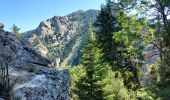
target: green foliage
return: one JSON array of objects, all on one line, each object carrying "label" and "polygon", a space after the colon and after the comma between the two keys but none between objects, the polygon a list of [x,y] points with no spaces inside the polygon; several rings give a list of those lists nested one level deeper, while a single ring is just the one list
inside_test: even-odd
[{"label": "green foliage", "polygon": [[[101,8],[101,10],[94,25],[96,28],[95,34],[89,35],[88,43],[83,50],[84,54],[82,58],[82,66],[76,67],[71,71],[71,75],[74,79],[72,84],[71,91],[73,100],[78,100],[76,99],[85,100],[93,100],[97,99],[102,100],[104,99],[109,100],[137,100],[135,99],[144,100],[168,100],[170,97],[170,90],[169,86],[170,82],[169,53],[170,49],[169,42],[169,25],[163,12],[159,14],[162,14],[163,26],[160,23],[151,29],[148,24],[146,19],[140,19],[135,16],[129,15],[125,13],[128,8],[133,9],[134,6],[137,7],[137,3],[141,3],[140,8],[144,3],[147,6],[154,6],[148,4],[144,2],[138,2],[134,0],[118,0],[120,4],[115,3],[110,0],[107,0],[107,4]],[[151,44],[158,47],[160,53],[162,57],[160,64],[152,67],[151,74],[151,83],[147,84],[140,88],[141,68],[144,62],[144,57],[143,53],[144,46],[150,46]],[[159,9],[160,11],[164,8],[169,9],[169,1],[165,0],[155,0],[161,9]],[[115,6],[120,7],[119,4],[124,8],[117,9],[110,6],[112,2]],[[160,26],[159,30],[164,29],[159,32],[154,34],[155,28]],[[138,12],[142,15],[146,15],[146,12]],[[92,28],[89,28],[88,33],[92,33]],[[112,69],[110,71],[109,65]]]},{"label": "green foliage", "polygon": [[160,64],[158,63],[154,64],[153,64],[150,66],[147,67],[151,67],[150,76],[151,74],[151,82],[156,83],[154,82],[159,82],[160,80],[160,69],[159,68]]},{"label": "green foliage", "polygon": [[[115,48],[117,48],[117,52],[122,56],[120,56],[122,61],[120,61],[126,63],[123,65],[118,65],[124,68],[122,69],[119,67],[123,75],[125,84],[127,85],[127,87],[135,90],[135,89],[139,88],[140,82],[139,84],[139,80],[142,74],[140,70],[144,62],[144,57],[143,52],[142,54],[145,45],[147,41],[145,40],[144,36],[148,36],[149,33],[150,35],[150,31],[148,30],[146,33],[144,30],[145,28],[149,29],[150,28],[145,24],[143,20],[136,20],[138,19],[134,16],[128,16],[124,14],[122,14],[121,17],[119,17],[117,18],[118,22],[122,24],[122,29],[119,31],[114,33],[113,40],[114,38],[115,42],[121,44]],[[115,64],[117,65],[121,62],[119,62]]]},{"label": "green foliage", "polygon": [[[168,100],[170,96],[169,97],[170,90],[169,92],[170,76],[170,52],[169,54],[170,46],[170,41],[169,43],[170,37],[170,28],[169,19],[168,17],[170,14],[168,13],[170,9],[170,1],[168,0],[141,0],[140,5],[138,5],[138,9],[140,9],[140,7],[144,8],[142,12],[139,11],[138,13],[142,15],[146,15],[143,17],[150,17],[149,23],[153,25],[152,26],[153,30],[148,29],[146,30],[152,31],[153,35],[150,39],[151,35],[143,36],[143,38],[147,41],[149,41],[146,43],[151,44],[155,46],[159,53],[160,59],[159,65],[152,67],[151,74],[152,83],[149,85],[145,86],[145,90],[146,90],[144,93],[147,91],[147,94],[153,97],[153,100],[157,100],[155,99],[162,100]],[[132,0],[134,1],[136,0]],[[150,100],[152,100],[151,98]]]},{"label": "green foliage", "polygon": [[[118,59],[120,57],[115,57],[114,55],[116,51],[115,48],[116,48],[118,44],[114,42],[114,41],[112,37],[113,37],[113,32],[118,32],[116,31],[120,30],[120,26],[115,15],[114,14],[118,12],[110,6],[110,3],[113,3],[109,0],[108,0],[106,5],[101,7],[101,10],[98,16],[97,15],[97,20],[95,21],[94,26],[97,27],[97,30],[95,31],[96,35],[96,40],[100,49],[102,49],[103,56],[103,60],[108,62],[110,66],[113,66],[113,61],[114,59]],[[117,27],[114,26],[118,25],[117,26]]]},{"label": "green foliage", "polygon": [[118,78],[115,78],[115,74],[106,63],[103,62],[101,58],[102,56],[101,51],[98,47],[97,49],[96,42],[94,36],[94,35],[92,32],[92,26],[89,26],[88,33],[88,37],[90,38],[86,38],[87,40],[88,41],[83,50],[83,52],[82,61],[81,59],[82,66],[66,67],[66,68],[70,70],[71,76],[72,79],[70,93],[71,91],[71,99],[74,100],[114,100],[112,99],[119,100],[130,100],[131,97],[129,96],[131,95],[128,90],[124,85],[123,80],[121,77],[120,72],[117,77]]},{"label": "green foliage", "polygon": [[[62,59],[61,60],[61,63],[66,57],[67,59],[67,57],[70,53],[71,52],[73,51],[73,48],[76,42],[80,37],[81,32],[82,34],[81,23],[79,23],[79,26],[73,36],[72,35],[70,40],[65,39],[67,38],[62,38],[66,40],[58,41],[59,44],[55,45],[52,44],[54,43],[47,43],[45,44],[48,50],[47,56],[51,61],[55,61],[57,57],[58,58]],[[78,46],[81,48],[82,48],[82,45]],[[78,55],[81,56],[81,54]]]},{"label": "green foliage", "polygon": [[32,44],[34,47],[38,45],[39,44],[45,45],[46,44],[44,40],[42,39],[44,38],[37,37],[39,38],[35,38]]},{"label": "green foliage", "polygon": [[53,46],[49,44],[47,46],[48,52],[47,54],[48,58],[52,61],[56,61],[54,60],[58,57],[61,57],[59,56],[61,52],[58,45],[54,46]]},{"label": "green foliage", "polygon": [[5,100],[9,100],[10,98],[10,93],[9,80],[9,76],[7,74],[7,70],[8,70],[2,63],[1,61],[0,66],[0,98],[4,98]]},{"label": "green foliage", "polygon": [[154,99],[155,95],[155,94],[150,91],[148,91],[144,88],[142,88],[138,90],[137,94],[137,98],[141,100],[156,100]]},{"label": "green foliage", "polygon": [[101,81],[105,76],[107,72],[107,67],[105,67],[104,62],[103,64],[100,58],[101,58],[101,54],[100,52],[101,50],[96,47],[95,40],[92,31],[92,27],[90,24],[89,27],[88,31],[89,37],[87,41],[88,42],[84,48],[83,51],[83,55],[81,61],[81,62],[85,69],[86,75],[80,78],[76,84],[77,89],[78,89],[77,93],[80,99],[83,100],[99,100],[103,99],[103,93]]},{"label": "green foliage", "polygon": [[4,71],[4,67],[1,63],[0,65],[0,84],[2,84],[4,79],[3,73]]},{"label": "green foliage", "polygon": [[[142,43],[140,42],[143,42],[142,35],[141,33],[144,27],[144,21],[142,20],[137,20],[137,18],[133,16],[128,16],[124,13],[125,11],[124,9],[119,7],[121,5],[120,4],[112,2],[108,0],[106,6],[102,7],[100,12],[95,23],[94,22],[94,26],[99,28],[96,32],[97,43],[99,44],[99,48],[102,49],[103,56],[102,57],[105,62],[109,63],[113,70],[121,72],[122,76],[124,79],[124,84],[130,89],[136,90],[140,86],[140,82],[139,80],[141,76],[141,74],[140,69],[143,64],[144,58],[142,52],[143,48],[144,48]],[[112,3],[116,8],[112,7],[111,4]]]},{"label": "green foliage", "polygon": [[170,96],[169,92],[170,94],[170,88],[165,86],[166,85],[159,84],[161,83],[151,83],[149,84],[148,84],[143,88],[139,90],[137,94],[137,98],[141,100],[169,100]]},{"label": "green foliage", "polygon": [[103,88],[105,97],[103,98],[106,100],[130,100],[130,95],[131,95],[128,90],[124,85],[123,80],[120,76],[117,78],[115,78],[115,73],[113,71],[109,70],[107,74],[106,73],[106,77],[102,80],[102,84],[105,86]]},{"label": "green foliage", "polygon": [[79,100],[78,95],[76,91],[78,91],[77,86],[76,88],[76,84],[80,78],[85,76],[85,70],[83,66],[81,65],[77,66],[73,66],[59,67],[59,69],[68,69],[70,73],[71,78],[70,91],[70,96],[71,100]]},{"label": "green foliage", "polygon": [[[94,25],[96,28],[95,34],[92,34],[92,27],[89,28],[88,33],[91,33],[87,39],[88,42],[85,47],[83,51],[82,61],[82,65],[74,68],[70,68],[71,72],[71,75],[73,79],[71,89],[71,95],[73,100],[78,100],[76,99],[85,100],[93,100],[97,99],[102,100],[104,99],[109,100],[137,100],[135,99],[144,100],[168,100],[170,91],[169,86],[170,82],[168,77],[169,75],[168,59],[163,59],[165,60],[159,64],[165,68],[165,69],[161,69],[157,67],[152,67],[151,74],[151,83],[146,85],[141,88],[140,79],[142,75],[141,71],[141,67],[143,66],[144,61],[144,57],[143,53],[144,46],[151,45],[151,44],[155,38],[163,42],[163,47],[161,47],[162,52],[166,52],[165,54],[169,56],[168,51],[169,53],[169,46],[164,46],[167,42],[167,33],[163,35],[164,31],[163,31],[162,35],[157,35],[153,34],[155,29],[151,29],[145,19],[140,19],[135,16],[129,15],[126,14],[124,8],[119,8],[121,6],[124,4],[127,9],[129,4],[131,7],[137,3],[137,2],[133,0],[128,1],[124,0],[120,0],[120,4],[112,2],[111,0],[107,0],[107,4],[101,8],[101,10]],[[159,82],[159,78],[162,70],[165,77],[163,81]],[[110,7],[110,3],[112,3],[120,9]],[[108,67],[111,66],[112,70]],[[165,31],[168,32],[168,30]]]},{"label": "green foliage", "polygon": [[19,39],[21,36],[19,32],[20,28],[18,28],[14,23],[11,29],[14,34],[15,32],[16,37]]},{"label": "green foliage", "polygon": [[[151,2],[147,0],[106,0],[106,5],[102,6],[96,21],[93,26],[97,27],[94,35],[93,31],[92,26],[89,26],[87,38],[83,41],[89,42],[85,46],[83,50],[83,54],[81,62],[82,66],[67,67],[70,71],[72,79],[70,91],[72,100],[138,100],[168,100],[170,97],[170,62],[169,64],[170,55],[169,50],[170,52],[170,25],[169,21],[167,17],[169,14],[169,7],[170,3],[169,0],[154,0]],[[143,66],[144,60],[143,50],[145,46],[149,46],[154,45],[159,51],[161,60],[159,64],[151,67],[150,80],[151,83],[144,85],[141,89],[140,79],[142,75],[141,68]],[[150,21],[145,19],[148,12],[145,12],[151,8],[156,9],[156,14],[154,11],[151,15],[149,11],[149,13],[156,21],[152,23],[154,27],[150,28]],[[137,9],[137,15],[130,15],[126,13],[129,11],[133,11],[135,6]],[[50,54],[50,56],[60,56],[62,55],[56,55],[57,49],[51,49],[53,53]],[[67,54],[64,49],[62,53]],[[119,3],[114,3],[113,1],[117,1]],[[67,57],[63,54],[62,57]],[[73,45],[68,45],[69,47]],[[112,3],[114,6],[113,8]]]},{"label": "green foliage", "polygon": [[[117,78],[115,78],[115,73],[110,69],[109,68],[108,73],[105,74],[105,78],[103,78],[100,82],[101,86],[102,86],[101,88],[103,92],[103,97],[104,95],[103,99],[98,99],[101,100],[133,100],[132,97],[132,95],[124,85],[123,80],[120,76]],[[85,93],[81,99],[80,99],[79,95],[81,94],[78,92],[81,92],[79,88],[81,87],[77,87],[77,84],[81,85],[83,84],[80,84],[80,80],[81,80],[86,77],[87,77],[86,74],[86,70],[84,66],[80,65],[81,66],[70,66],[59,68],[62,69],[69,69],[71,77],[70,95],[71,100],[84,100],[86,96]],[[82,88],[86,89],[85,87],[81,86]],[[87,97],[90,98],[92,97]],[[95,100],[97,99],[92,99]]]},{"label": "green foliage", "polygon": [[[170,25],[168,16],[170,15],[168,12],[169,12],[170,8],[170,1],[168,0],[154,0],[155,2],[155,4],[151,4],[153,5],[148,8],[152,9],[151,8],[155,10],[153,11],[157,13],[155,17],[155,13],[148,13],[153,17],[152,21],[153,19],[155,21],[153,29],[157,30],[154,33],[154,42],[151,42],[158,50],[159,51],[160,59],[161,60],[159,66],[157,66],[159,70],[159,72],[155,73],[153,73],[155,71],[152,71],[152,75],[153,77],[154,75],[155,79],[160,77],[160,81],[157,81],[152,83],[155,87],[153,88],[150,90],[154,90],[154,88],[158,89],[157,90],[152,92],[156,94],[156,97],[160,97],[160,99],[167,100],[169,99],[170,95],[169,96],[170,78],[170,52],[169,54],[170,48],[170,41],[169,43],[170,37]],[[157,76],[158,75],[160,76]]]}]

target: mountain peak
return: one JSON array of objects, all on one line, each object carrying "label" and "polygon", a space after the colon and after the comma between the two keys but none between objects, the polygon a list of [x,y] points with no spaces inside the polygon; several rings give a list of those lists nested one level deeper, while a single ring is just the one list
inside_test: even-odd
[{"label": "mountain peak", "polygon": [[[84,35],[86,31],[88,23],[91,20],[95,21],[98,11],[99,10],[95,10],[91,9],[86,11],[80,10],[74,12],[65,16],[55,16],[51,18],[41,22],[38,27],[34,30],[29,31],[24,33],[23,36],[28,39],[29,42],[39,51],[44,55],[50,58],[53,62],[55,66],[66,65],[75,65],[79,64],[79,60],[74,60],[81,56],[76,54],[80,54],[81,46],[81,42],[83,37],[80,35]],[[60,59],[60,61],[58,64],[58,60],[56,59]],[[55,54],[53,54],[54,52],[55,50]]]}]

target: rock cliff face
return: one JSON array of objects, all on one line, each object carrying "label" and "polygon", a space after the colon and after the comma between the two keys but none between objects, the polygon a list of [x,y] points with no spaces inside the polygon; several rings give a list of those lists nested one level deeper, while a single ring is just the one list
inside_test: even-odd
[{"label": "rock cliff face", "polygon": [[25,38],[43,55],[46,56],[52,60],[50,61],[53,61],[54,66],[74,65],[80,64],[79,63],[79,59],[81,55],[80,51],[82,47],[83,38],[84,38],[87,29],[87,25],[90,20],[93,21],[96,19],[96,16],[98,12],[97,10],[92,10],[84,11],[78,10],[80,11],[77,11],[65,16],[55,16],[40,23],[40,25],[35,29],[24,33],[23,36]]},{"label": "rock cliff face", "polygon": [[18,40],[14,34],[9,32],[5,32],[3,29],[2,25],[0,25],[0,61],[3,65],[4,66],[8,66],[9,70],[9,74],[11,90],[11,99],[14,100],[69,100],[69,94],[68,90],[70,81],[69,73],[68,70],[56,71],[58,70],[53,69],[51,65],[51,61],[44,57],[34,49],[26,42],[22,39]]}]

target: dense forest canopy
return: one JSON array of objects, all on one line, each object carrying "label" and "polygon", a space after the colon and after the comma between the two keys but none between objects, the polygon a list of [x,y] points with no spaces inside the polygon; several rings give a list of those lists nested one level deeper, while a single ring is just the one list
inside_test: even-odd
[{"label": "dense forest canopy", "polygon": [[[71,87],[71,95],[73,100],[78,100],[76,99],[85,100],[89,99],[92,100],[104,100],[102,99],[111,100],[137,100],[135,99],[144,100],[167,100],[170,96],[170,84],[169,86],[170,72],[170,24],[168,19],[170,8],[170,2],[166,0],[106,0],[106,4],[102,5],[99,13],[95,22],[93,24],[92,28],[90,24],[88,33],[89,37],[86,45],[83,50],[83,55],[81,65],[73,68],[69,68],[73,79]],[[148,48],[153,48],[159,53],[158,60],[154,64],[146,65],[147,60],[145,56],[149,56],[143,52]],[[142,70],[143,66],[151,69],[149,83],[142,80],[144,72]],[[77,70],[81,70],[78,75]]]}]

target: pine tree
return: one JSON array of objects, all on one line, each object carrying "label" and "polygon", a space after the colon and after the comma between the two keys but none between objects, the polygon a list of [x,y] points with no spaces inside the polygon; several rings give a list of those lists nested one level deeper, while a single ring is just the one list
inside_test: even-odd
[{"label": "pine tree", "polygon": [[144,60],[144,56],[142,52],[143,52],[144,46],[143,34],[147,34],[145,32],[141,33],[141,31],[145,28],[147,28],[149,33],[149,28],[143,20],[136,20],[138,19],[134,16],[128,16],[124,14],[122,14],[122,15],[118,20],[122,25],[123,26],[121,30],[119,32],[115,32],[114,36],[113,37],[115,41],[116,42],[121,43],[125,46],[123,48],[120,44],[117,48],[118,51],[120,52],[122,61],[124,61],[121,63],[120,72],[121,72],[124,79],[124,82],[126,86],[130,89],[136,90],[136,89],[140,87],[141,69],[142,65],[143,67]]},{"label": "pine tree", "polygon": [[96,35],[96,39],[98,43],[99,48],[102,49],[103,54],[104,52],[102,59],[103,57],[103,60],[108,62],[110,65],[110,66],[114,67],[113,64],[114,59],[119,59],[118,55],[116,56],[115,57],[116,50],[115,50],[118,44],[114,42],[113,38],[111,37],[113,37],[113,33],[118,31],[120,30],[120,26],[118,22],[117,23],[116,15],[117,11],[116,10],[118,6],[116,3],[111,2],[111,0],[107,0],[107,1],[106,5],[101,6],[101,10],[98,16],[96,22],[95,20],[94,26],[97,27],[97,30],[95,31]]},{"label": "pine tree", "polygon": [[103,97],[102,82],[101,84],[102,79],[106,76],[107,70],[107,69],[104,64],[100,59],[102,55],[100,52],[101,50],[96,47],[96,44],[95,39],[92,33],[92,26],[89,26],[88,33],[89,35],[87,39],[88,43],[86,45],[83,50],[83,56],[81,62],[81,63],[85,69],[86,75],[80,78],[78,82],[76,84],[77,89],[78,87],[77,93],[80,99],[83,100],[102,100],[104,96]]},{"label": "pine tree", "polygon": [[106,77],[102,80],[104,95],[104,100],[133,100],[129,98],[131,97],[129,96],[131,96],[128,90],[124,84],[123,79],[120,74],[119,74],[117,78],[115,78],[115,72],[114,72],[110,69],[109,68],[107,75],[106,73]]},{"label": "pine tree", "polygon": [[[115,3],[110,0],[108,0],[106,5],[102,7],[100,12],[95,23],[94,24],[95,27],[97,27],[96,34],[97,41],[99,45],[99,48],[102,49],[103,56],[101,57],[105,60],[104,61],[109,63],[113,70],[116,71],[121,72],[122,76],[124,79],[124,84],[130,89],[136,90],[140,85],[140,69],[142,65],[143,59],[142,51],[143,47],[141,44],[142,40],[141,39],[141,33],[143,26],[144,26],[142,21],[138,20],[137,20],[132,16],[128,16],[124,13],[124,9],[119,7],[121,6],[117,3]],[[117,76],[118,75],[114,76],[117,77]]]},{"label": "pine tree", "polygon": [[14,23],[11,29],[14,34],[15,32],[15,34],[18,39],[20,38],[20,33],[19,32],[20,28],[18,28]]}]

